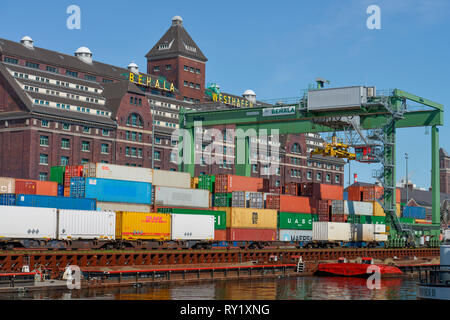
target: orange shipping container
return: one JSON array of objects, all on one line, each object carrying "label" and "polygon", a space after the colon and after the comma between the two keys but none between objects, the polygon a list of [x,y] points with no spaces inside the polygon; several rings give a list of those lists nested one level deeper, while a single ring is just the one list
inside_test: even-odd
[{"label": "orange shipping container", "polygon": [[267,195],[266,202],[266,207],[269,209],[275,209],[284,212],[304,213],[313,214],[317,214],[317,200],[307,197],[296,196],[286,195]]},{"label": "orange shipping container", "polygon": [[15,186],[15,192],[16,194],[20,194],[35,195],[37,186],[36,185],[36,181],[30,180],[20,179],[16,179]]},{"label": "orange shipping container", "polygon": [[58,196],[58,184],[57,182],[45,181],[36,181],[36,195],[54,196]]},{"label": "orange shipping container", "polygon": [[214,240],[217,241],[226,241],[226,230],[215,230]]},{"label": "orange shipping container", "polygon": [[266,179],[240,176],[236,175],[216,175],[215,180],[215,193],[229,193],[234,191],[238,191],[261,192],[268,190],[268,180]]},{"label": "orange shipping container", "polygon": [[310,182],[311,183],[303,183],[301,186],[301,192],[302,196],[312,197],[317,199],[324,200],[343,200],[343,186],[334,185],[318,183],[314,183]]},{"label": "orange shipping container", "polygon": [[70,197],[70,187],[64,187],[64,197]]}]

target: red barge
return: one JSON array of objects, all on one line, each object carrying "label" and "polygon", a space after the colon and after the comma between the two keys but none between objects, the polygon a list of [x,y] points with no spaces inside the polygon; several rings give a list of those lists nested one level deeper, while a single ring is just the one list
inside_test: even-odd
[{"label": "red barge", "polygon": [[395,276],[403,274],[401,270],[396,267],[380,264],[374,264],[372,258],[363,258],[361,263],[348,263],[345,258],[339,258],[338,263],[325,263],[319,264],[315,275],[320,276],[328,276],[357,277],[369,277],[375,272],[376,268],[368,268],[374,266],[378,267],[379,273],[380,271],[382,277],[391,276]]}]

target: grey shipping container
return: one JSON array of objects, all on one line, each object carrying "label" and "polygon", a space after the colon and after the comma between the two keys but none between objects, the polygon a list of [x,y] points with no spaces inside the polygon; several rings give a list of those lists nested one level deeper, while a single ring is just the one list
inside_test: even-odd
[{"label": "grey shipping container", "polygon": [[208,190],[200,189],[188,189],[180,188],[164,187],[158,186],[154,188],[155,192],[154,197],[156,206],[171,206],[186,207],[209,208],[210,206],[210,193]]},{"label": "grey shipping container", "polygon": [[340,110],[351,109],[356,108],[367,102],[367,88],[359,86],[352,87],[331,88],[316,90],[312,90],[308,92],[308,105],[307,107],[309,111],[326,111],[339,109]]}]

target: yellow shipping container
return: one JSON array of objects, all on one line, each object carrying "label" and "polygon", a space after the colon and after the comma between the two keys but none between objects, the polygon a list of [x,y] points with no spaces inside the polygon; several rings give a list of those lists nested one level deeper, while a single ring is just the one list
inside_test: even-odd
[{"label": "yellow shipping container", "polygon": [[198,177],[192,177],[191,180],[191,189],[198,189],[199,179]]},{"label": "yellow shipping container", "polygon": [[277,210],[267,209],[246,208],[228,207],[220,207],[216,210],[226,211],[226,228],[243,228],[266,229],[277,229]]},{"label": "yellow shipping container", "polygon": [[[385,216],[385,213],[382,207],[377,201],[373,202],[373,209],[374,207],[373,215],[376,216]],[[397,203],[396,206],[396,211],[397,217],[401,217],[401,207],[399,203]]]},{"label": "yellow shipping container", "polygon": [[171,219],[170,214],[158,213],[128,212],[118,211],[120,212],[116,212],[116,239],[137,240],[170,240],[171,224]]}]

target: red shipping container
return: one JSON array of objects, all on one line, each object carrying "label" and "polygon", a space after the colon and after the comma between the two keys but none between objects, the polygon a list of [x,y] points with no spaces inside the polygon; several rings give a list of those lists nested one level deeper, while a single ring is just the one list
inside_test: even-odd
[{"label": "red shipping container", "polygon": [[[269,189],[268,180],[266,179],[240,176],[236,175],[216,175],[215,186],[215,193],[229,193],[235,191],[263,192]],[[267,182],[264,182],[265,179]]]},{"label": "red shipping container", "polygon": [[331,216],[331,222],[340,222],[344,223],[346,219],[345,215],[341,214],[336,214]]},{"label": "red shipping container", "polygon": [[217,241],[226,241],[226,230],[215,230],[214,240]]},{"label": "red shipping container", "polygon": [[15,184],[15,193],[17,194],[21,194],[34,195],[36,194],[37,184],[36,186],[36,181],[32,180],[16,179]]},{"label": "red shipping container", "polygon": [[284,194],[288,195],[299,196],[300,194],[300,189],[297,183],[292,183],[292,182],[285,185],[285,190]]},{"label": "red shipping container", "polygon": [[282,187],[280,186],[278,187],[270,187],[268,193],[282,194]]},{"label": "red shipping container", "polygon": [[83,166],[66,166],[65,170],[64,181],[64,186],[66,187],[70,187],[70,179],[73,177],[82,177],[83,175]]},{"label": "red shipping container", "polygon": [[227,241],[276,241],[277,235],[277,229],[246,229],[230,228],[226,228],[227,237]]},{"label": "red shipping container", "polygon": [[266,209],[275,209],[284,212],[307,213],[316,213],[315,207],[315,202],[312,198],[305,197],[286,195],[267,195],[266,202]]},{"label": "red shipping container", "polygon": [[58,194],[58,184],[57,182],[45,181],[36,181],[36,195],[55,196],[59,195]]}]

